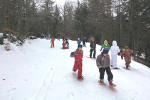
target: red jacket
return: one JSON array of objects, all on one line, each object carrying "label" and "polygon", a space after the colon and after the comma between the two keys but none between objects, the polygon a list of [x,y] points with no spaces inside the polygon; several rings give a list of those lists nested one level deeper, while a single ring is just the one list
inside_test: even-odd
[{"label": "red jacket", "polygon": [[52,36],[51,41],[52,42],[54,42],[54,38]]},{"label": "red jacket", "polygon": [[75,61],[82,61],[83,55],[83,50],[79,51],[77,48],[74,54],[75,54]]}]

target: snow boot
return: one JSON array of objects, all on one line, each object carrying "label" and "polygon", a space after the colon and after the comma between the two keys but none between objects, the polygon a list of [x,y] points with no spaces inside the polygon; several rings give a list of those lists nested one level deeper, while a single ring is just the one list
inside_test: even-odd
[{"label": "snow boot", "polygon": [[110,65],[110,67],[113,67],[113,65]]},{"label": "snow boot", "polygon": [[76,72],[76,70],[72,69],[73,72]]},{"label": "snow boot", "polygon": [[79,80],[83,80],[84,79],[82,75],[81,77],[76,78]]},{"label": "snow boot", "polygon": [[115,68],[113,69],[120,69],[117,67]]},{"label": "snow boot", "polygon": [[116,86],[116,85],[112,83],[112,80],[110,80],[109,83],[109,87],[112,88]]},{"label": "snow boot", "polygon": [[106,83],[104,83],[104,80],[100,80],[98,81],[100,85],[106,85]]},{"label": "snow boot", "polygon": [[130,66],[126,66],[126,69],[129,70],[131,69],[127,68]]}]

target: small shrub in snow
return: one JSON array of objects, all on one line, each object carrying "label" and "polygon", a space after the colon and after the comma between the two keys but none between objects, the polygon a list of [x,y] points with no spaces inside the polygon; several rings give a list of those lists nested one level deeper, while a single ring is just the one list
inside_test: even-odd
[{"label": "small shrub in snow", "polygon": [[4,47],[6,51],[10,51],[11,49],[10,44],[9,43],[5,43],[5,47]]},{"label": "small shrub in snow", "polygon": [[9,39],[10,41],[10,42],[14,43],[18,40],[17,39],[16,37],[11,35],[9,38],[11,39]]},{"label": "small shrub in snow", "polygon": [[0,38],[4,37],[3,36],[3,33],[0,33]]},{"label": "small shrub in snow", "polygon": [[4,40],[5,39],[7,38],[7,34],[4,33],[3,36]]},{"label": "small shrub in snow", "polygon": [[35,36],[29,36],[29,39],[37,39],[37,37]]},{"label": "small shrub in snow", "polygon": [[0,37],[0,44],[2,45],[4,40],[2,39],[4,38]]},{"label": "small shrub in snow", "polygon": [[18,42],[17,46],[19,46],[23,45],[25,41],[24,37],[20,36],[18,36],[17,39],[17,44]]}]

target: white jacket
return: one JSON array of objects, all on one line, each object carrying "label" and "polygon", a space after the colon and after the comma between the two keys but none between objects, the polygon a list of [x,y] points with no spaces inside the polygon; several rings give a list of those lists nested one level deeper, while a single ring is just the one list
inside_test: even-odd
[{"label": "white jacket", "polygon": [[111,55],[117,55],[120,51],[119,46],[118,48],[117,43],[118,42],[114,41],[113,40],[112,45],[110,49]]}]

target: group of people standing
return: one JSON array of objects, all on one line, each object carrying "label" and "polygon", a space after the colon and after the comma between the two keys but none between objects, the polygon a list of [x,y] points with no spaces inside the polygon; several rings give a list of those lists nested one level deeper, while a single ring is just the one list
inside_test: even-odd
[{"label": "group of people standing", "polygon": [[[131,70],[129,68],[131,61],[131,55],[134,55],[134,52],[127,47],[129,46],[125,46],[125,47],[121,53],[120,50],[118,46],[117,45],[117,41],[113,41],[112,44],[111,48],[110,45],[109,45],[107,40],[105,40],[103,45],[102,46],[100,50],[101,52],[101,54],[97,56],[97,58],[95,57],[96,53],[96,43],[94,37],[91,37],[90,48],[91,48],[90,51],[90,58],[94,58],[96,59],[96,63],[100,73],[100,78],[99,82],[101,85],[105,85],[104,80],[104,76],[105,70],[108,76],[108,80],[111,88],[112,87],[117,85],[113,84],[113,75],[110,69],[110,66],[115,69],[120,69],[117,66],[117,56],[120,55],[121,55],[122,60],[124,56],[124,58],[126,63],[125,62],[126,68],[127,70]],[[73,70],[75,73],[78,69],[78,78],[79,80],[83,80],[82,71],[82,64],[83,52],[81,42],[81,41],[78,37],[77,45],[78,43],[78,47],[75,52],[75,63],[74,65]],[[111,61],[110,59],[109,50],[111,53]]]},{"label": "group of people standing", "polygon": [[[81,46],[86,47],[86,41],[87,43],[86,38],[85,36],[83,39],[83,45]],[[79,37],[77,41],[78,46],[81,45],[81,41]]]}]

